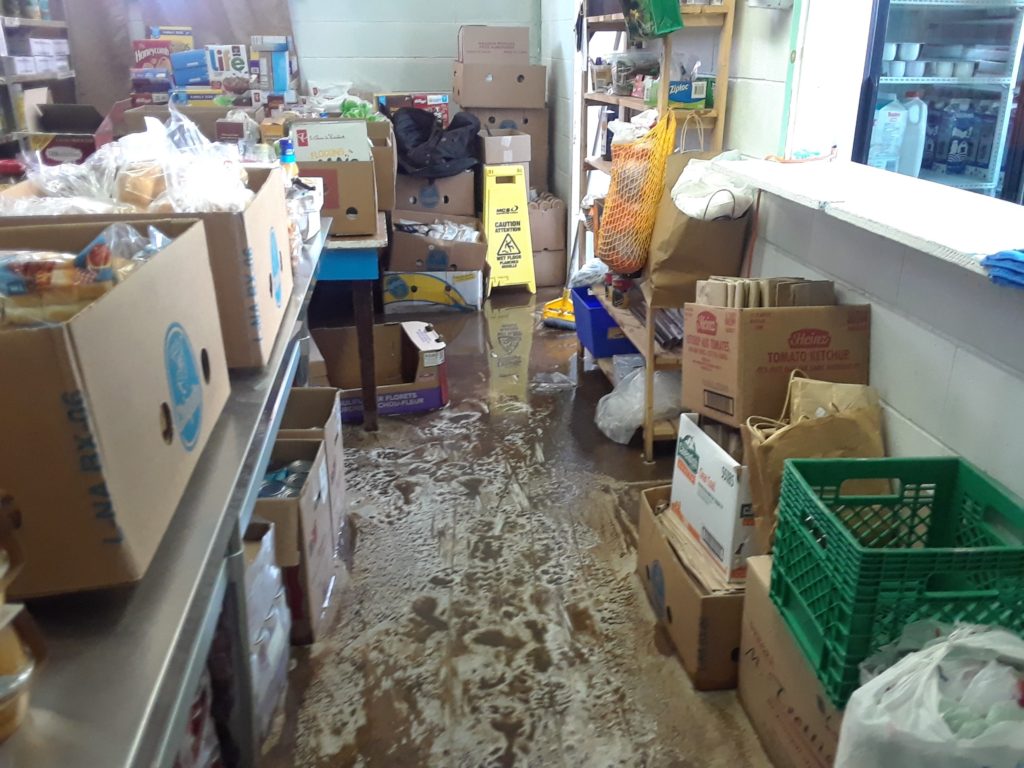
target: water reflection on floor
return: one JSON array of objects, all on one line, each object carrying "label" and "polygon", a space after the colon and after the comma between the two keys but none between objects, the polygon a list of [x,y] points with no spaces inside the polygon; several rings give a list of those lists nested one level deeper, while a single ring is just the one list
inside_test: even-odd
[{"label": "water reflection on floor", "polygon": [[491,302],[483,313],[432,318],[447,339],[451,406],[434,414],[382,420],[379,433],[345,430],[351,522],[356,532],[351,578],[343,591],[339,621],[327,639],[310,649],[296,649],[286,708],[264,765],[275,766],[364,766],[368,768],[512,766],[768,766],[732,693],[696,694],[655,621],[634,573],[638,491],[670,477],[670,451],[646,465],[638,448],[614,445],[593,426],[594,404],[609,388],[599,371],[580,371],[574,334],[540,326],[541,298],[507,294]]}]

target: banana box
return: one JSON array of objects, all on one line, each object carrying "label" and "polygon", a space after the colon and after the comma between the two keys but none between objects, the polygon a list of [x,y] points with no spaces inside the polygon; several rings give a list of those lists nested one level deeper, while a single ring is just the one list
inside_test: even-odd
[{"label": "banana box", "polygon": [[[416,321],[378,324],[374,326],[374,347],[378,410],[379,415],[398,415],[435,410],[446,406],[449,401],[447,376],[446,345],[432,324]],[[355,327],[321,327],[312,329],[311,334],[323,363],[329,385],[340,389],[339,404],[342,421],[347,423],[363,421],[361,381],[357,335]]]},{"label": "banana box", "polygon": [[413,311],[442,309],[465,312],[479,311],[482,307],[485,287],[484,270],[465,271],[457,270],[414,272],[385,272],[383,283],[383,301],[385,314]]}]

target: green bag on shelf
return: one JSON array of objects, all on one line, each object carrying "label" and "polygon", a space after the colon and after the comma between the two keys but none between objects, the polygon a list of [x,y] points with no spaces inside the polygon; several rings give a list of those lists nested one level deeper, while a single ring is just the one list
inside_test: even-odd
[{"label": "green bag on shelf", "polygon": [[634,44],[642,40],[664,36],[682,28],[683,23],[678,0],[621,0],[630,44]]}]

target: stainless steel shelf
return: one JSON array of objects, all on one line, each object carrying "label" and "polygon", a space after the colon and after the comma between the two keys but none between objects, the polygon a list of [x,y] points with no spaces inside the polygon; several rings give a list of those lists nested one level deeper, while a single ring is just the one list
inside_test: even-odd
[{"label": "stainless steel shelf", "polygon": [[959,8],[966,9],[1015,9],[1024,7],[1024,0],[890,0],[890,6],[933,7]]},{"label": "stainless steel shelf", "polygon": [[1008,77],[996,77],[982,76],[965,78],[947,77],[883,77],[879,78],[879,85],[919,84],[924,85],[955,85],[967,87],[1001,86],[1005,87],[1011,85],[1012,79]]},{"label": "stainless steel shelf", "polygon": [[926,170],[922,170],[919,176],[920,179],[966,190],[989,190],[995,187],[994,182],[979,178],[953,174],[945,174]]},{"label": "stainless steel shelf", "polygon": [[207,656],[227,584],[227,558],[231,532],[246,525],[299,358],[299,344],[304,328],[302,313],[315,278],[329,222],[325,219],[322,236],[308,245],[270,361],[264,369],[232,375],[231,395],[145,578],[132,587],[34,602],[29,608],[42,630],[51,655],[32,691],[30,713],[25,723],[0,749],[0,765],[32,768],[36,766],[170,766]]},{"label": "stainless steel shelf", "polygon": [[0,85],[61,80],[68,79],[76,77],[75,71],[71,70],[66,72],[53,72],[30,74],[0,76]]}]

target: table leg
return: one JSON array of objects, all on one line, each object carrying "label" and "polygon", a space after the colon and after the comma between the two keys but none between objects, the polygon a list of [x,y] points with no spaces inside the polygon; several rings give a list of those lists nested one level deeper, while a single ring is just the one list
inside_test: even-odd
[{"label": "table leg", "polygon": [[374,339],[373,326],[374,322],[373,297],[374,281],[363,280],[353,282],[353,297],[358,343],[358,347],[361,376],[364,420],[363,425],[365,431],[378,431],[378,412],[375,373]]}]

